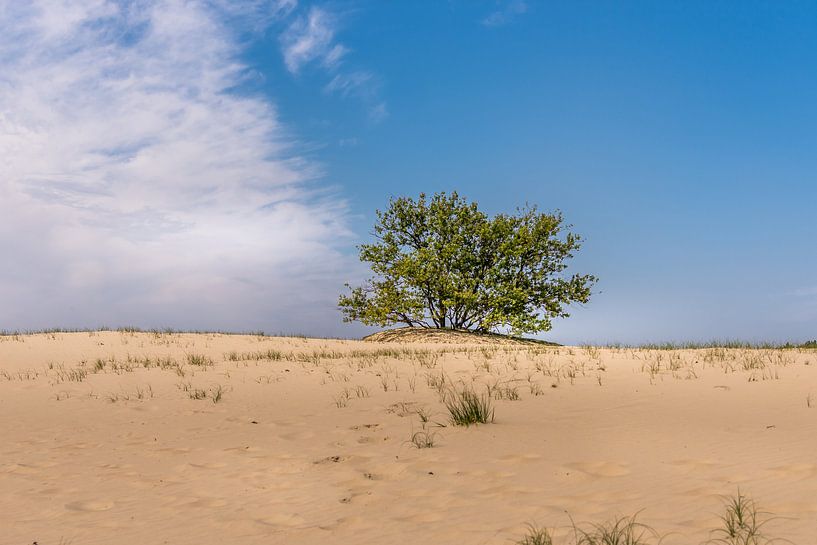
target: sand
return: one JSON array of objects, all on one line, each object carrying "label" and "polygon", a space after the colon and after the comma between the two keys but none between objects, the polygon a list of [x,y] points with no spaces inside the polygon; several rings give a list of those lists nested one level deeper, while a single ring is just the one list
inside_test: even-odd
[{"label": "sand", "polygon": [[[0,337],[0,545],[50,544],[385,544],[509,544],[523,537],[526,522],[551,527],[557,537],[570,535],[571,519],[581,524],[639,512],[639,519],[668,536],[663,543],[701,543],[717,525],[723,495],[745,492],[776,517],[765,528],[766,534],[806,545],[817,535],[817,362],[816,351],[716,350],[664,351],[535,347],[397,344],[248,336],[103,332]],[[407,440],[422,427],[418,408],[434,422],[448,424],[435,386],[443,374],[454,384],[494,385],[495,399],[496,423],[465,428],[426,426],[436,432],[434,448],[417,449]]]}]

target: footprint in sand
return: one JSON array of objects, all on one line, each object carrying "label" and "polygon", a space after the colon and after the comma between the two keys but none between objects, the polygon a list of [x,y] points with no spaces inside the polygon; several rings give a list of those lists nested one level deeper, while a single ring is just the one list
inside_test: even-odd
[{"label": "footprint in sand", "polygon": [[113,507],[113,502],[97,500],[92,500],[88,501],[83,501],[73,502],[65,505],[65,508],[72,511],[89,512],[94,512],[107,511]]},{"label": "footprint in sand", "polygon": [[796,463],[770,468],[770,471],[778,478],[782,478],[792,480],[810,480],[817,477],[817,465],[806,463]]},{"label": "footprint in sand", "polygon": [[282,439],[289,441],[298,441],[307,440],[315,437],[315,433],[310,431],[303,431],[297,432],[290,432],[292,433],[281,434],[279,437]]},{"label": "footprint in sand", "polygon": [[700,486],[686,489],[678,492],[677,495],[688,496],[698,498],[722,498],[723,489],[716,486]]},{"label": "footprint in sand", "polygon": [[639,504],[643,503],[643,499],[642,495],[636,492],[627,492],[612,489],[606,490],[602,487],[594,487],[590,491],[582,493],[559,496],[559,495],[549,496],[545,506],[558,512],[564,509],[565,505],[581,506],[582,514],[588,516],[603,512],[608,509],[609,505],[628,502]]},{"label": "footprint in sand", "polygon": [[222,463],[188,463],[189,466],[194,468],[201,469],[220,469],[228,466],[226,463]]},{"label": "footprint in sand", "polygon": [[0,472],[7,473],[13,473],[17,474],[28,475],[37,474],[39,471],[39,469],[33,466],[23,464],[11,463],[0,466]]},{"label": "footprint in sand", "polygon": [[446,516],[438,511],[423,511],[400,517],[396,517],[397,520],[414,523],[433,523],[438,522],[444,519]]},{"label": "footprint in sand", "polygon": [[160,448],[156,451],[165,453],[166,452],[173,454],[184,454],[189,453],[191,449],[189,448]]},{"label": "footprint in sand", "polygon": [[348,517],[338,518],[336,525],[351,530],[366,530],[377,526],[377,522],[373,521],[371,517],[361,516],[352,516]]},{"label": "footprint in sand", "polygon": [[296,514],[279,513],[264,518],[256,519],[256,522],[269,526],[297,527],[304,524],[306,522],[303,518]]},{"label": "footprint in sand", "polygon": [[57,494],[61,491],[59,488],[43,488],[45,489],[38,490],[37,493],[42,495],[49,496],[53,496]]},{"label": "footprint in sand", "polygon": [[719,465],[717,462],[709,460],[685,459],[675,460],[668,462],[671,465],[697,471],[702,470],[711,469]]},{"label": "footprint in sand", "polygon": [[596,462],[579,462],[566,465],[566,468],[583,473],[591,477],[601,478],[618,477],[630,474],[630,470],[625,465],[614,462],[604,461]]},{"label": "footprint in sand", "polygon": [[502,462],[515,464],[518,463],[526,463],[535,462],[541,459],[543,457],[539,454],[533,453],[525,453],[523,454],[513,454],[504,456],[499,458]]},{"label": "footprint in sand", "polygon": [[228,502],[223,499],[217,498],[199,498],[184,504],[191,507],[210,508],[219,508],[228,505]]}]

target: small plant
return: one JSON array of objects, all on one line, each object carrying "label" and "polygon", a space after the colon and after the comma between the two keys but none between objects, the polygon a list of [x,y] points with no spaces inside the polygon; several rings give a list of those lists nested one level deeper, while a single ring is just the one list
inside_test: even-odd
[{"label": "small plant", "polygon": [[436,432],[427,430],[424,428],[423,430],[415,432],[411,437],[410,441],[415,447],[419,449],[430,448],[434,447],[435,442]]},{"label": "small plant", "polygon": [[354,389],[355,394],[357,398],[368,398],[370,395],[368,388],[362,385],[357,385]]},{"label": "small plant", "polygon": [[414,402],[405,401],[401,401],[390,405],[387,409],[387,413],[395,414],[401,418],[407,416],[416,412],[415,405],[417,404]]},{"label": "small plant", "polygon": [[351,397],[351,393],[348,389],[344,389],[341,393],[333,398],[336,408],[344,408],[348,406],[349,401]]},{"label": "small plant", "polygon": [[490,395],[486,394],[479,395],[471,389],[467,388],[459,391],[454,390],[449,392],[445,400],[445,405],[449,412],[451,424],[463,426],[469,426],[473,424],[484,424],[494,421],[494,412]]},{"label": "small plant", "polygon": [[737,495],[725,499],[725,513],[720,517],[723,527],[713,531],[717,537],[711,540],[709,543],[727,545],[761,545],[771,542],[761,533],[761,529],[769,520],[761,520],[766,513],[759,512],[754,501],[738,491]]},{"label": "small plant", "polygon": [[223,396],[224,390],[223,386],[218,385],[215,387],[211,388],[211,399],[214,404],[218,403],[222,400]]},{"label": "small plant", "polygon": [[441,401],[444,402],[447,395],[448,386],[447,385],[450,381],[442,371],[437,375],[429,373],[426,376],[428,386],[436,391]]},{"label": "small plant", "polygon": [[587,356],[591,358],[591,359],[595,359],[600,360],[601,354],[599,347],[594,346],[589,344],[582,347]]},{"label": "small plant", "polygon": [[529,524],[527,528],[527,533],[521,540],[517,541],[517,545],[553,545],[552,537],[546,528],[540,528]]},{"label": "small plant", "polygon": [[658,533],[652,528],[636,521],[636,514],[631,517],[622,517],[606,523],[598,524],[591,524],[587,530],[581,529],[574,525],[574,529],[576,545],[647,545],[653,542],[660,543],[661,539]]},{"label": "small plant", "polygon": [[507,384],[497,384],[489,389],[495,400],[506,400],[515,401],[520,399],[518,387]]},{"label": "small plant", "polygon": [[198,400],[202,400],[207,398],[207,393],[205,390],[197,388],[192,388],[188,390],[188,395],[190,399]]},{"label": "small plant", "polygon": [[139,387],[136,388],[135,392],[135,396],[138,400],[142,400],[148,398],[154,398],[154,393],[151,385],[149,383],[144,389]]},{"label": "small plant", "polygon": [[417,360],[422,367],[429,368],[434,368],[440,355],[439,353],[431,353],[433,352],[426,353],[420,352],[416,352],[415,356]]},{"label": "small plant", "polygon": [[209,366],[213,366],[213,360],[209,357],[204,355],[198,354],[188,354],[186,357],[187,362],[189,365],[202,367]]},{"label": "small plant", "polygon": [[106,396],[109,402],[114,403],[121,401],[130,401],[130,396],[124,392],[120,394],[118,393],[110,393]]}]

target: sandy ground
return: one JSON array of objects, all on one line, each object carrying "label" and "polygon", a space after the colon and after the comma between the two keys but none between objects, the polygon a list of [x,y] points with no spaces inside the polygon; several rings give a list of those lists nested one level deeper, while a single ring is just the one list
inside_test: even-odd
[{"label": "sandy ground", "polygon": [[[817,352],[745,350],[658,351],[611,349],[395,344],[246,336],[106,332],[0,337],[0,545],[117,544],[386,544],[509,544],[522,537],[526,522],[552,527],[558,536],[568,534],[571,522],[598,522],[641,511],[638,518],[668,536],[663,543],[701,543],[718,524],[722,496],[742,491],[778,517],[766,526],[767,534],[802,544],[814,543],[817,528]],[[438,391],[474,382],[480,390],[492,386],[497,422],[468,428],[434,426],[448,422]],[[436,432],[434,448],[417,449],[407,440],[423,426],[417,410],[431,418],[426,428]]]}]

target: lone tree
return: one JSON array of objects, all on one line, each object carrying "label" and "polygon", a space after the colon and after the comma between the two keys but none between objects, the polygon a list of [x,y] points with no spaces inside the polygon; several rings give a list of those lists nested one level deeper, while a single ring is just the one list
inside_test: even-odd
[{"label": "lone tree", "polygon": [[533,333],[550,330],[552,318],[569,316],[564,306],[574,302],[588,302],[596,278],[591,275],[563,275],[567,260],[580,248],[581,238],[565,229],[561,213],[550,214],[540,213],[535,206],[518,209],[515,215],[499,214],[491,218],[455,192],[448,194],[442,192],[428,199],[422,193],[417,200],[406,197],[391,199],[386,212],[378,211],[374,234],[376,243],[359,245],[360,260],[370,264],[374,276],[362,286],[353,288],[346,283],[351,292],[340,296],[339,305],[346,321],[359,321],[368,325],[388,326],[397,323],[423,327],[462,329],[484,332],[508,329],[514,334]]}]

